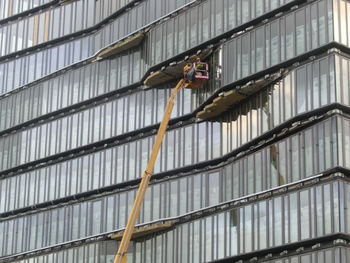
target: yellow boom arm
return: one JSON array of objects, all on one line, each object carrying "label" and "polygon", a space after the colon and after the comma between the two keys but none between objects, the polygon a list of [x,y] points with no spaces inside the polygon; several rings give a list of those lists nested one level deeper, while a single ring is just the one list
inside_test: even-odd
[{"label": "yellow boom arm", "polygon": [[127,263],[127,258],[126,253],[134,230],[137,219],[138,219],[142,203],[152,175],[154,168],[155,162],[157,158],[159,151],[161,145],[165,134],[168,123],[170,119],[174,104],[174,100],[177,94],[185,85],[185,80],[181,79],[172,91],[165,110],[164,116],[159,128],[152,151],[151,155],[146,168],[142,176],[141,182],[137,192],[133,206],[118,250],[117,254],[114,260],[114,263]]}]

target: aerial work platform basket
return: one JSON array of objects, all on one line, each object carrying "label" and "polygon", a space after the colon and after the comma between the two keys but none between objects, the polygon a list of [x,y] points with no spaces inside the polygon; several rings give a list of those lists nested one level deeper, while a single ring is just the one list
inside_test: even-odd
[{"label": "aerial work platform basket", "polygon": [[[159,86],[165,83],[182,78],[184,78],[184,69],[188,64],[192,68],[193,64],[197,64],[195,65],[198,66],[198,78],[202,73],[203,77],[196,79],[209,79],[209,74],[205,74],[205,72],[200,72],[206,69],[206,72],[210,72],[208,70],[207,63],[201,61],[205,60],[212,53],[212,49],[206,49],[199,52],[195,55],[190,56],[178,61],[174,61],[166,66],[162,67],[162,69],[154,72],[151,72],[149,76],[144,80],[144,85],[150,87]],[[205,69],[200,67],[205,66]]]},{"label": "aerial work platform basket", "polygon": [[187,63],[184,68],[183,71],[183,77],[185,81],[185,88],[188,88],[195,89],[203,85],[205,81],[209,79],[209,68],[208,63],[203,62],[202,63],[198,57],[195,63]]}]

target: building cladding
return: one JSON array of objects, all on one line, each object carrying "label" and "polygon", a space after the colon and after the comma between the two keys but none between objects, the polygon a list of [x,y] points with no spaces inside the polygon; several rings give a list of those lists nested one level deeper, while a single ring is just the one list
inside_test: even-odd
[{"label": "building cladding", "polygon": [[[171,90],[176,84],[176,79],[151,87],[142,84],[148,75],[210,48],[210,80],[199,90],[182,90],[177,97],[172,117],[138,221],[139,226],[171,225],[132,241],[128,251],[128,262],[243,262],[300,263],[350,263],[350,88],[350,0],[71,0],[3,0],[0,6],[0,262],[40,263],[113,262],[119,243],[111,237],[124,228],[135,196],[140,176],[146,165]],[[236,91],[243,99],[215,118],[207,120],[196,119],[196,114],[229,91]],[[123,44],[139,33],[144,36],[143,42],[101,60],[101,52],[114,45]],[[252,91],[255,84],[278,74],[278,78]]]}]

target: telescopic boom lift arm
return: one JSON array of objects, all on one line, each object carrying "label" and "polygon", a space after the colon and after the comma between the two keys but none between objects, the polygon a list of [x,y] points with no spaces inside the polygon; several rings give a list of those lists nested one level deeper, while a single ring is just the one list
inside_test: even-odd
[{"label": "telescopic boom lift arm", "polygon": [[[125,229],[123,235],[117,254],[114,260],[114,263],[127,263],[127,250],[132,237],[137,220],[139,216],[141,207],[153,172],[155,163],[170,119],[174,104],[174,100],[179,91],[183,88],[197,88],[203,83],[203,79],[208,79],[208,65],[202,62],[198,62],[193,64],[187,64],[184,69],[184,78],[180,80],[172,91],[167,104],[163,118],[159,128],[147,167],[142,176],[141,182],[137,192],[131,212]],[[202,66],[203,69],[203,64],[206,68],[204,74],[199,69],[197,73],[196,68]]]},{"label": "telescopic boom lift arm", "polygon": [[127,261],[126,253],[138,218],[140,213],[141,206],[153,172],[155,163],[165,134],[168,123],[170,119],[174,104],[174,100],[178,92],[183,88],[185,82],[182,78],[178,83],[172,91],[166,107],[164,116],[159,128],[152,151],[150,158],[145,171],[142,176],[141,182],[137,192],[131,212],[123,235],[117,254],[115,258],[114,263],[126,263]]}]

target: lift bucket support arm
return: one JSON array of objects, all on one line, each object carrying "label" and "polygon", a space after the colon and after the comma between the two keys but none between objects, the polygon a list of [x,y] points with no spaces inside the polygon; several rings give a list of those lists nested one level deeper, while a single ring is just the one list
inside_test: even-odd
[{"label": "lift bucket support arm", "polygon": [[167,104],[163,118],[159,128],[147,167],[142,176],[141,182],[138,189],[132,209],[125,229],[123,235],[117,254],[114,260],[114,263],[127,263],[127,258],[126,254],[137,220],[139,216],[141,207],[154,169],[154,167],[164,136],[170,119],[174,104],[174,100],[179,91],[185,86],[185,82],[182,78],[178,83],[172,91]]}]

